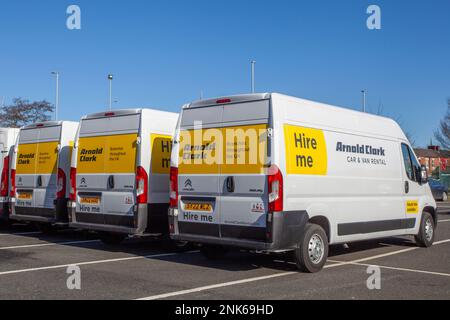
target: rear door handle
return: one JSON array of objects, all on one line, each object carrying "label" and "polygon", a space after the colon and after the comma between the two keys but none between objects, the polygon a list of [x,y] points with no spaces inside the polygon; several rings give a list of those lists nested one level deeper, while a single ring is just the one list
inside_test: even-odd
[{"label": "rear door handle", "polygon": [[114,176],[112,174],[110,177],[109,175],[108,182],[108,188],[110,189],[114,189],[115,184],[114,180]]},{"label": "rear door handle", "polygon": [[38,176],[37,182],[38,186],[38,187],[42,187],[42,176]]},{"label": "rear door handle", "polygon": [[227,192],[228,191],[230,193],[234,193],[235,191],[235,184],[234,177],[228,177],[226,181]]}]

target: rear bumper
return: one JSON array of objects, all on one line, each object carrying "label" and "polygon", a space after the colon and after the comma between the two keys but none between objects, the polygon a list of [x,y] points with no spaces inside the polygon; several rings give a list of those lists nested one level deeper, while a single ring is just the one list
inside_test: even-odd
[{"label": "rear bumper", "polygon": [[67,199],[59,199],[55,201],[55,208],[47,208],[25,207],[17,207],[14,201],[11,201],[11,215],[8,217],[12,220],[27,222],[36,222],[52,224],[62,226],[68,226]]},{"label": "rear bumper", "polygon": [[178,213],[176,209],[169,209],[169,222],[171,226],[171,239],[178,241],[187,241],[202,244],[209,244],[240,248],[244,249],[270,252],[291,250],[297,247],[306,224],[310,220],[306,211],[282,212],[274,213],[268,216],[267,226],[264,231],[267,233],[267,239],[264,241],[256,241],[249,239],[252,235],[243,233],[238,237],[222,237],[212,236],[205,234],[189,234],[180,232],[178,220]]},{"label": "rear bumper", "polygon": [[[164,234],[168,234],[167,205],[153,204],[141,204],[136,207],[134,215],[118,215],[96,214],[88,214],[76,212],[76,204],[72,202],[69,203],[70,221],[69,226],[72,228],[95,231],[117,233],[140,237],[141,236],[160,236]],[[164,217],[159,217],[158,212],[160,211],[164,212]],[[160,205],[164,207],[164,209],[160,209]]]}]

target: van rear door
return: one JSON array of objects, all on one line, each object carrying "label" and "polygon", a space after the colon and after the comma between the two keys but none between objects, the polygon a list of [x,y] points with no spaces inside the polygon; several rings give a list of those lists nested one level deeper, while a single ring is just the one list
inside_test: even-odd
[{"label": "van rear door", "polygon": [[39,125],[34,128],[25,129],[21,130],[17,155],[16,172],[17,200],[17,206],[40,208],[54,209],[54,200],[56,199],[57,183],[58,157],[60,145],[61,131],[61,125],[52,125]]},{"label": "van rear door", "polygon": [[[268,137],[269,129],[270,103],[268,99],[264,100],[239,102],[222,104],[206,108],[188,109],[183,112],[180,150],[181,156],[179,169],[181,202],[180,233],[194,233],[186,226],[202,228],[201,234],[226,238],[236,238],[261,241],[266,240],[266,226],[268,203],[268,191],[266,169],[270,164],[268,159],[270,147]],[[189,139],[195,141],[188,143],[183,142],[183,133],[187,130],[186,126],[194,120],[203,122],[203,140],[195,140],[200,138],[199,130],[190,131]],[[203,163],[186,165],[185,159],[197,159],[201,157]],[[205,115],[213,115],[205,120]],[[212,159],[217,160],[205,164]],[[183,230],[184,225],[188,230]],[[186,118],[190,119],[188,124]]]},{"label": "van rear door", "polygon": [[[100,214],[104,217],[99,219],[87,220],[102,224],[120,224],[123,219],[119,216],[132,216],[135,203],[135,178],[138,155],[138,138],[140,130],[141,112],[124,113],[119,113],[94,116],[82,120],[77,147],[78,154],[77,159],[77,197],[76,212],[83,214]],[[132,224],[133,219],[125,219],[128,224]]]}]

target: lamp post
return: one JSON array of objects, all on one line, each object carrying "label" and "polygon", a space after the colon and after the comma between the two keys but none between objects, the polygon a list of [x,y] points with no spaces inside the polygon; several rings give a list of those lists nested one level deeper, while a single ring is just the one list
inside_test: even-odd
[{"label": "lamp post", "polygon": [[255,93],[255,66],[256,62],[257,61],[253,60],[251,62],[251,92],[254,93]]},{"label": "lamp post", "polygon": [[108,75],[109,85],[109,109],[111,112],[112,108],[112,85],[113,75],[111,74]]},{"label": "lamp post", "polygon": [[362,90],[361,92],[363,96],[362,98],[363,104],[363,112],[366,113],[366,94],[367,94],[366,90]]},{"label": "lamp post", "polygon": [[59,72],[55,71],[51,72],[52,75],[55,75],[56,83],[56,89],[55,106],[55,121],[58,121],[59,103]]}]

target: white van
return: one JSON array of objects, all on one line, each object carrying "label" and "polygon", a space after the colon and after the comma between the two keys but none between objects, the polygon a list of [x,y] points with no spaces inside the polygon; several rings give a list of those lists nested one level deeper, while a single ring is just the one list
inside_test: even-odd
[{"label": "white van", "polygon": [[11,176],[11,165],[10,165],[17,137],[19,133],[19,129],[11,128],[0,128],[0,168],[1,176],[0,199],[0,221],[9,221],[9,212],[10,194],[11,186],[9,177]]},{"label": "white van", "polygon": [[172,155],[170,227],[172,239],[202,244],[202,251],[207,257],[216,258],[225,253],[228,246],[268,252],[294,251],[298,268],[308,272],[316,272],[322,269],[328,257],[328,245],[393,236],[414,235],[420,245],[429,247],[434,241],[434,231],[437,224],[436,205],[427,182],[426,170],[420,166],[407,139],[398,124],[390,119],[274,93],[245,95],[199,101],[183,107],[175,137]]},{"label": "white van", "polygon": [[70,161],[74,139],[78,125],[76,122],[61,121],[57,122],[47,122],[34,124],[23,127],[20,131],[14,152],[13,163],[13,169],[11,177],[13,194],[11,219],[15,220],[36,223],[45,232],[52,231],[54,226],[68,226],[68,218],[67,204],[69,192]]},{"label": "white van", "polygon": [[165,235],[168,239],[169,176],[172,139],[179,114],[147,109],[133,109],[131,110],[120,110],[89,115],[82,118],[76,140],[72,159],[71,180],[71,227],[80,229],[98,231],[104,243],[119,243],[127,236]]}]

